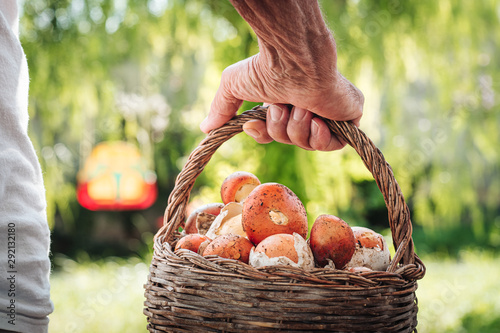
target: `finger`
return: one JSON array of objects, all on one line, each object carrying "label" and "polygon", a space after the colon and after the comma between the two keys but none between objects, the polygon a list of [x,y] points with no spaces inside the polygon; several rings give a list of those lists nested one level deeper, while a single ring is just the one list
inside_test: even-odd
[{"label": "finger", "polygon": [[233,117],[241,106],[244,101],[235,97],[233,93],[233,87],[239,85],[242,75],[236,75],[237,72],[242,70],[245,68],[244,64],[240,62],[226,68],[223,72],[221,78],[221,82],[212,103],[208,116],[204,119],[200,125],[201,130],[206,133],[213,129],[220,127]]},{"label": "finger", "polygon": [[274,139],[275,141],[287,144],[293,144],[287,134],[287,126],[289,118],[290,113],[285,105],[281,104],[271,104],[268,109],[267,117],[266,122],[267,131],[270,137]]},{"label": "finger", "polygon": [[355,125],[359,126],[361,117],[363,113],[364,97],[363,93],[353,84],[347,79],[339,73],[339,79],[337,87],[337,92],[341,94],[342,98],[339,98],[340,103],[337,104],[337,113],[342,114],[342,116],[334,120],[352,120]]},{"label": "finger", "polygon": [[256,141],[261,144],[265,144],[269,143],[273,141],[273,138],[268,135],[267,131],[266,124],[264,121],[258,120],[253,120],[246,122],[243,126],[243,130]]},{"label": "finger", "polygon": [[[323,91],[318,95],[311,96],[313,103],[309,103],[305,108],[312,112],[325,118],[341,121],[351,121],[358,127],[363,113],[364,97],[362,92],[353,84],[339,73],[335,82],[335,83],[324,92]],[[294,101],[295,105],[304,106],[300,104],[300,101]],[[314,103],[318,100],[322,100],[324,103]]]},{"label": "finger", "polygon": [[311,112],[305,109],[296,106],[292,109],[291,113],[286,130],[289,138],[292,142],[294,144],[304,149],[312,150],[309,141],[311,122],[313,115]]},{"label": "finger", "polygon": [[323,151],[330,151],[342,149],[346,144],[343,140],[341,140],[331,133],[331,132],[324,121],[318,118],[313,118],[311,122],[310,136],[309,140],[309,144],[312,149]]}]

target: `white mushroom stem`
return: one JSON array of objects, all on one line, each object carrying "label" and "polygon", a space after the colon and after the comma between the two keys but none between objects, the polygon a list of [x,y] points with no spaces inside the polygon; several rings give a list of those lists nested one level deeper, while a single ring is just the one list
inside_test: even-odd
[{"label": "white mushroom stem", "polygon": [[235,194],[235,201],[243,203],[250,193],[258,184],[245,184],[238,189]]}]

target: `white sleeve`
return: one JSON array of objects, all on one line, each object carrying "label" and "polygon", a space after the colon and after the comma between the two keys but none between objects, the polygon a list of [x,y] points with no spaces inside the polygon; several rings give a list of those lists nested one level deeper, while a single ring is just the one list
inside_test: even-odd
[{"label": "white sleeve", "polygon": [[50,265],[49,257],[50,233],[47,223],[45,194],[41,170],[35,151],[27,133],[28,121],[28,111],[27,107],[29,78],[26,58],[18,38],[18,18],[16,0],[0,0],[0,329],[18,332],[42,333],[48,331],[48,316],[53,310],[53,305],[50,299],[50,287],[49,283]]}]

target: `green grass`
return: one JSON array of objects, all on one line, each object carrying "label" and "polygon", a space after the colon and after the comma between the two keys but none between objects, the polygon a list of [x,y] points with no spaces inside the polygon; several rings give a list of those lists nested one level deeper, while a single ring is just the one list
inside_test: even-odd
[{"label": "green grass", "polygon": [[[149,262],[145,263],[138,259],[125,260],[121,259],[79,264],[72,260],[59,258],[55,264],[63,268],[52,273],[52,297],[56,311],[51,315],[50,332],[57,333],[101,333],[128,332],[135,333],[146,332],[146,319],[142,313],[143,305],[143,285],[147,278]],[[497,293],[500,288],[500,258],[484,253],[463,251],[458,259],[445,259],[433,257],[422,258],[427,268],[427,274],[419,283],[417,294],[419,302],[419,332],[468,332],[498,332],[500,325],[500,298]]]},{"label": "green grass", "polygon": [[111,333],[115,332],[130,333],[148,332],[146,328],[147,323],[146,318],[142,313],[144,299],[143,294],[143,285],[146,281],[148,272],[148,265],[138,259],[131,259],[127,260],[119,259],[100,262],[79,264],[71,260],[58,258],[57,265],[63,268],[52,274],[51,279],[51,293],[55,308],[54,313],[50,316],[49,333]]},{"label": "green grass", "polygon": [[462,251],[457,259],[423,258],[427,268],[427,274],[419,283],[417,294],[419,302],[419,331],[432,333],[433,332],[474,332],[483,333],[500,331],[500,299],[499,295],[500,285],[500,258],[487,253]]}]

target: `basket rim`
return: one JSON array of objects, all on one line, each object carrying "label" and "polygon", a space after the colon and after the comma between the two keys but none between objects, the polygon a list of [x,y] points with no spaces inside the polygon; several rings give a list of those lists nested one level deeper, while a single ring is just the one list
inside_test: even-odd
[{"label": "basket rim", "polygon": [[210,276],[223,276],[229,278],[249,279],[254,283],[258,281],[275,284],[281,282],[287,284],[286,290],[291,290],[287,281],[291,280],[303,287],[307,285],[316,287],[320,286],[327,287],[338,287],[343,284],[346,291],[349,286],[354,290],[361,288],[376,288],[382,286],[398,286],[421,279],[425,272],[425,266],[419,258],[413,264],[398,265],[395,272],[383,271],[356,272],[328,267],[316,267],[310,271],[302,268],[282,265],[278,265],[259,267],[254,267],[238,260],[223,258],[214,255],[210,256],[204,256],[186,249],[173,250],[173,246],[165,238],[165,234],[154,239],[154,251],[152,261],[152,266],[161,266],[162,270],[175,270],[183,268],[192,272],[201,279],[206,279]]}]

